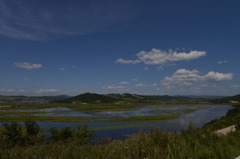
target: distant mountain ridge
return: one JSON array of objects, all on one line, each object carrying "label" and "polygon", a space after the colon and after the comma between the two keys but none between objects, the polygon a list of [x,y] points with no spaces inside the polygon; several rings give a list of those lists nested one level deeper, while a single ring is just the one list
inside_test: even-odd
[{"label": "distant mountain ridge", "polygon": [[207,101],[211,99],[215,99],[218,97],[214,96],[195,96],[197,97],[191,96],[177,96],[161,95],[163,96],[157,95],[142,95],[123,93],[125,94],[109,94],[105,95],[93,93],[85,93],[77,96],[72,97],[67,99],[56,101],[54,102],[73,103],[127,103],[135,103],[154,102],[176,102],[181,101],[179,102],[188,101]]},{"label": "distant mountain ridge", "polygon": [[0,103],[15,103],[13,102],[19,103],[30,102],[34,103],[34,102],[38,103],[43,102],[47,102],[49,101],[53,103],[121,103],[140,103],[161,102],[190,102],[209,101],[215,103],[226,103],[230,101],[240,101],[240,94],[232,97],[202,95],[202,96],[189,95],[181,96],[157,95],[141,95],[125,93],[123,94],[106,94],[88,93],[84,93],[73,97],[65,95],[51,96],[29,96],[31,97],[23,96],[1,96],[0,94]]}]

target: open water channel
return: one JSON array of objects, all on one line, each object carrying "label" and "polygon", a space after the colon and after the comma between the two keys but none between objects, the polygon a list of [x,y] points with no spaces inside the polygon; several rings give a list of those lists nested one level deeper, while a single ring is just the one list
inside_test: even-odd
[{"label": "open water channel", "polygon": [[[52,127],[60,128],[67,127],[75,127],[78,125],[86,124],[90,128],[102,127],[103,129],[98,129],[94,132],[97,138],[106,137],[110,137],[113,139],[122,139],[126,138],[126,135],[130,135],[137,132],[142,131],[148,131],[154,127],[159,127],[166,130],[173,131],[179,131],[188,128],[189,123],[191,122],[195,128],[201,127],[206,123],[212,121],[210,120],[218,119],[225,115],[229,109],[233,108],[228,105],[194,105],[192,106],[172,106],[166,107],[152,108],[151,106],[142,108],[137,110],[125,111],[114,111],[85,113],[81,112],[62,112],[54,113],[48,112],[50,113],[39,114],[37,115],[56,116],[76,116],[97,117],[101,117],[105,116],[112,117],[123,117],[138,116],[161,115],[170,114],[174,114],[182,113],[179,117],[174,119],[161,121],[139,122],[104,122],[82,123],[56,122],[36,122],[44,129],[48,129]],[[202,108],[195,111],[187,114],[183,114],[182,111],[182,110],[192,108],[197,108]],[[104,128],[105,127],[111,127],[111,126],[115,127],[114,129]]]}]

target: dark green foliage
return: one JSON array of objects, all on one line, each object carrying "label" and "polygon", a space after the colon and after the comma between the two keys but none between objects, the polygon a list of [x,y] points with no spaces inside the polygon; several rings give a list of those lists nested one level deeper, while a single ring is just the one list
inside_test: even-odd
[{"label": "dark green foliage", "polygon": [[51,128],[50,131],[51,135],[50,140],[54,142],[58,141],[62,141],[66,142],[73,141],[73,140],[77,143],[81,145],[84,144],[88,144],[92,142],[93,138],[93,131],[89,130],[87,126],[85,124],[84,126],[80,125],[75,129],[69,127],[65,127],[61,129]]},{"label": "dark green foliage", "polygon": [[233,109],[231,109],[227,112],[226,117],[232,117],[237,115],[240,114],[240,107],[236,107]]},{"label": "dark green foliage", "polygon": [[65,141],[65,142],[73,140],[74,132],[75,131],[71,128],[69,127],[65,127],[59,130],[55,128],[51,128],[50,130],[51,134],[52,135],[50,139],[52,139],[54,141]]},{"label": "dark green foliage", "polygon": [[22,128],[17,122],[13,122],[9,123],[5,122],[4,124],[3,122],[3,126],[4,128],[1,134],[1,136],[5,141],[15,143],[20,142],[20,141],[22,137]]},{"label": "dark green foliage", "polygon": [[214,100],[213,100],[210,102],[217,103],[228,103],[230,101],[239,101],[240,103],[240,94],[237,95],[229,97],[222,98]]},{"label": "dark green foliage", "polygon": [[68,127],[65,127],[61,129],[59,133],[60,140],[67,141],[74,139],[73,138],[73,134],[74,132],[72,128]]},{"label": "dark green foliage", "polygon": [[121,159],[125,158],[138,159],[186,159],[231,159],[240,155],[240,133],[238,132],[230,134],[227,136],[218,136],[211,132],[199,129],[195,129],[184,131],[178,133],[174,132],[164,131],[158,128],[154,128],[148,133],[141,132],[133,135],[124,141],[118,140],[103,144],[97,145],[90,145],[88,144],[79,146],[75,141],[69,142],[52,142],[26,147],[17,147],[13,149],[9,149],[6,151],[0,151],[1,158],[70,158],[79,159],[77,158],[100,159]]},{"label": "dark green foliage", "polygon": [[69,99],[59,101],[59,102],[68,103],[76,102],[87,103],[110,103],[115,102],[115,99],[107,96],[105,95],[101,95],[93,93],[84,93],[86,94],[82,94],[71,98],[67,98]]},{"label": "dark green foliage", "polygon": [[240,129],[240,122],[236,124],[235,127],[238,132]]},{"label": "dark green foliage", "polygon": [[93,131],[88,129],[87,125],[81,125],[77,126],[77,128],[75,134],[76,142],[78,142],[80,144],[87,144],[92,142],[93,138]]},{"label": "dark green foliage", "polygon": [[40,128],[38,124],[34,121],[30,120],[24,122],[26,129],[26,134],[29,136],[34,136],[38,134],[39,132],[40,134]]},{"label": "dark green foliage", "polygon": [[22,147],[33,145],[37,145],[45,143],[50,141],[52,143],[58,143],[62,142],[66,143],[69,142],[73,142],[73,141],[78,145],[88,144],[92,142],[93,138],[93,131],[89,130],[88,130],[87,126],[79,126],[75,129],[69,127],[65,127],[59,130],[55,128],[52,128],[49,130],[51,134],[51,138],[45,138],[42,133],[43,131],[35,121],[29,120],[24,122],[24,126],[21,125],[16,122],[4,123],[2,124],[3,126],[0,132],[0,151],[5,149],[12,148],[16,146],[24,146]]},{"label": "dark green foliage", "polygon": [[50,128],[49,132],[51,133],[51,139],[55,141],[58,141],[59,139],[59,130],[55,128],[51,127],[53,128]]}]

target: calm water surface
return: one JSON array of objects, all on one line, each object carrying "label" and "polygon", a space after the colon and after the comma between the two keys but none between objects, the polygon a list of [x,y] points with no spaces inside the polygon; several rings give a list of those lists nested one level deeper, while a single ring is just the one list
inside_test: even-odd
[{"label": "calm water surface", "polygon": [[[80,123],[58,122],[38,122],[42,129],[48,129],[52,127],[61,128],[68,126],[71,127],[76,127],[77,125],[86,124],[91,128],[96,127],[103,127],[123,125],[134,125],[139,124],[139,126],[128,128],[109,129],[97,130],[95,132],[97,138],[106,137],[110,137],[113,139],[122,139],[126,138],[126,135],[130,135],[136,132],[143,131],[149,131],[153,127],[158,127],[172,131],[179,131],[188,128],[189,123],[191,122],[195,128],[201,127],[206,123],[212,120],[220,118],[225,115],[228,110],[232,108],[231,106],[227,105],[197,105],[193,107],[198,107],[205,108],[193,112],[188,114],[182,115],[174,119],[164,121],[148,122],[106,122],[84,123]],[[109,116],[123,116],[120,114],[127,113],[123,115],[127,116],[125,117],[132,116],[138,116],[145,115],[151,112],[152,108],[145,108],[138,110],[140,113],[136,113],[136,110],[132,111],[127,111],[111,112]],[[188,109],[186,108],[182,108],[178,106],[173,106],[169,109],[177,109],[177,107],[181,109]],[[94,114],[96,117],[96,114],[101,116],[101,113],[103,113],[105,117],[106,112],[98,112]],[[159,113],[162,108],[163,112],[166,107],[165,107],[158,109]],[[189,106],[187,106],[189,110]]]}]

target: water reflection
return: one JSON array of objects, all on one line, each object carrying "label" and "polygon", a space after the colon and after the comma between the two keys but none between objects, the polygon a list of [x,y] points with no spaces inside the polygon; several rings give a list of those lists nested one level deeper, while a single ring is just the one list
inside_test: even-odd
[{"label": "water reflection", "polygon": [[[203,106],[208,108],[206,109],[201,109],[191,113],[183,115],[174,119],[165,121],[147,122],[137,122],[139,125],[143,125],[145,126],[130,127],[128,128],[110,129],[95,130],[96,136],[97,137],[106,137],[106,136],[110,137],[114,139],[123,139],[128,135],[132,134],[141,130],[145,131],[149,131],[152,127],[159,127],[166,130],[175,131],[179,131],[185,129],[187,129],[190,122],[192,123],[195,128],[197,128],[201,127],[206,123],[211,121],[212,120],[220,118],[225,115],[228,110],[232,108],[231,106],[225,105],[207,105]],[[72,127],[76,127],[77,125],[84,124],[88,125],[90,128],[99,127],[107,127],[114,126],[123,125],[127,126],[136,125],[136,123],[136,122],[106,122],[86,123],[78,123],[56,122],[38,122],[38,123],[42,128],[47,129],[52,128],[50,127],[62,128],[68,126]]]},{"label": "water reflection", "polygon": [[34,115],[41,116],[66,116],[85,117],[122,117],[141,116],[162,115],[177,114],[183,114],[185,110],[194,109],[205,109],[209,107],[210,106],[204,105],[194,105],[190,106],[178,106],[160,107],[152,107],[154,108],[145,107],[140,109],[124,111],[108,111],[90,112],[56,112],[52,113],[36,114]]}]

